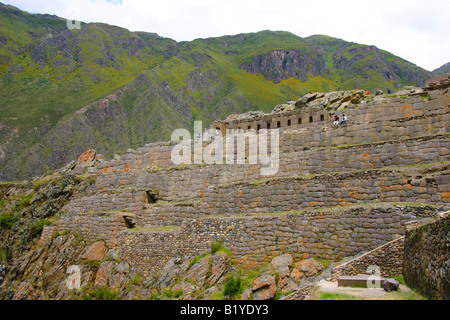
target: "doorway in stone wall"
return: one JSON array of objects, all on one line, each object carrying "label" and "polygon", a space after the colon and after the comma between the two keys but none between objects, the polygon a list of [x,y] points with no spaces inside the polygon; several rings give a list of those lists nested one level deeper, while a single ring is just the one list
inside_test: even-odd
[{"label": "doorway in stone wall", "polygon": [[147,190],[149,191],[145,191],[144,196],[145,202],[149,204],[153,204],[157,202],[158,200],[158,193],[153,190]]}]

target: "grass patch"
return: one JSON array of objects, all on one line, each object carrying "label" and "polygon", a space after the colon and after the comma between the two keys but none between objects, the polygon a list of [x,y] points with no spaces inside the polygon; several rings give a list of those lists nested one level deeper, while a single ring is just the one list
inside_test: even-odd
[{"label": "grass patch", "polygon": [[43,186],[47,185],[51,182],[51,178],[42,178],[44,179],[35,180],[32,182],[34,186],[34,189],[37,190],[39,189]]},{"label": "grass patch", "polygon": [[345,294],[337,293],[326,292],[322,292],[319,296],[319,300],[362,300],[354,296]]},{"label": "grass patch", "polygon": [[125,230],[127,232],[168,232],[180,229],[180,227],[178,226],[162,226],[160,227],[137,227]]},{"label": "grass patch", "polygon": [[84,300],[118,300],[117,293],[106,287],[104,288],[100,288],[98,289],[85,294],[82,298]]},{"label": "grass patch", "polygon": [[182,290],[172,291],[173,290],[169,288],[165,288],[164,291],[164,292],[161,298],[164,299],[164,298],[171,299],[177,299],[183,295],[183,291]]},{"label": "grass patch", "polygon": [[230,276],[226,278],[225,284],[224,286],[223,295],[226,296],[234,297],[238,295],[238,294],[242,292],[242,286],[243,282],[241,277],[239,276],[230,275]]},{"label": "grass patch", "polygon": [[404,292],[400,290],[400,291],[388,293],[384,299],[382,300],[427,300],[427,299],[418,293],[412,290],[409,292]]},{"label": "grass patch", "polygon": [[213,240],[211,244],[211,251],[210,249],[211,254],[215,254],[217,252],[221,249],[223,248],[222,243],[222,239],[215,239],[217,240]]}]

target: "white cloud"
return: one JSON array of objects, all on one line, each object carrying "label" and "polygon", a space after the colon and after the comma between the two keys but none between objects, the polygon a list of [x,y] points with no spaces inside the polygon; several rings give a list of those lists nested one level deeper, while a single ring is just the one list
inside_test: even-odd
[{"label": "white cloud", "polygon": [[436,0],[427,2],[422,0],[381,0],[377,1],[345,0],[276,0],[146,0],[2,0],[29,12],[55,14],[62,17],[81,20],[85,22],[103,22],[123,27],[133,31],[142,31],[155,32],[163,36],[172,38],[178,41],[259,31],[268,29],[289,31],[302,37],[317,34],[324,34],[359,43],[375,45],[380,48],[406,59],[426,69],[432,70],[450,61],[450,20],[448,16],[450,5],[449,0]]}]

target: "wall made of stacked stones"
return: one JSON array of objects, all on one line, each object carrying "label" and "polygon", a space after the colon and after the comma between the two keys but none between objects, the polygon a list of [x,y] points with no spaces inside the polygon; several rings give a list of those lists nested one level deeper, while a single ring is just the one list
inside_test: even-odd
[{"label": "wall made of stacked stones", "polygon": [[372,171],[337,174],[319,175],[309,178],[286,178],[250,183],[244,183],[228,186],[220,186],[205,193],[203,206],[210,209],[211,214],[263,213],[282,212],[297,210],[313,207],[328,207],[353,204],[372,201],[397,202],[450,203],[448,175],[441,175],[436,178],[408,179],[400,171],[372,170]]},{"label": "wall made of stacked stones", "polygon": [[333,271],[332,278],[336,280],[339,276],[343,275],[347,276],[362,275],[366,274],[386,277],[390,277],[402,275],[403,271],[404,241],[404,237],[401,237],[377,248],[357,258],[337,267]]},{"label": "wall made of stacked stones", "polygon": [[405,242],[404,269],[404,276],[406,281],[411,287],[415,288],[425,296],[434,300],[450,300],[450,216],[447,217],[407,232]]},{"label": "wall made of stacked stones", "polygon": [[200,204],[194,202],[192,203],[177,203],[173,204],[169,203],[165,204],[158,203],[147,207],[147,208],[136,215],[136,220],[138,225],[147,226],[181,226],[185,220],[189,220],[202,218],[206,216],[202,212]]},{"label": "wall made of stacked stones", "polygon": [[[339,111],[348,115],[349,123],[346,127],[331,128],[329,121],[317,121],[296,125],[288,126],[287,118],[276,121],[283,123],[280,141],[280,148],[282,152],[290,152],[297,151],[303,148],[322,147],[333,147],[342,145],[367,143],[408,138],[414,138],[431,135],[449,133],[450,107],[450,95],[443,94],[439,92],[432,94],[432,100],[424,100],[421,96],[409,97],[405,99],[395,98],[381,98],[377,101],[360,104],[358,108]],[[171,159],[173,145],[169,142],[147,145],[137,150],[130,150],[120,158],[100,163],[94,171],[98,173],[109,174],[139,170],[145,170],[153,167],[170,168],[175,166]],[[254,124],[246,126],[243,130],[247,130],[248,126],[254,128]],[[281,116],[278,114],[274,114],[274,119]],[[286,117],[292,117],[289,113]]]},{"label": "wall made of stacked stones", "polygon": [[109,246],[116,246],[118,243],[119,232],[126,230],[127,227],[123,218],[123,213],[103,212],[86,212],[84,213],[68,213],[62,216],[56,230],[52,231],[62,233],[66,231],[79,235],[83,239],[89,242],[92,242],[104,239]]},{"label": "wall made of stacked stones", "polygon": [[143,272],[150,273],[159,271],[170,258],[182,255],[192,256],[209,251],[213,240],[222,239],[223,245],[231,250],[236,261],[245,267],[256,268],[270,262],[272,258],[284,253],[290,253],[296,259],[309,255],[329,259],[355,255],[360,252],[371,250],[404,234],[404,227],[406,223],[417,218],[422,209],[405,210],[394,207],[360,207],[337,211],[322,211],[274,216],[251,217],[207,218],[184,223],[179,230],[172,232],[124,232],[120,233],[120,255]]},{"label": "wall made of stacked stones", "polygon": [[[319,173],[377,169],[389,166],[406,166],[439,162],[450,161],[450,141],[449,134],[442,135],[373,144],[335,148],[316,149],[280,154],[280,161],[278,174],[272,177],[262,176],[261,171],[264,165],[223,165],[193,166],[177,170],[165,170],[153,173],[145,171],[137,171],[99,176],[95,187],[97,191],[91,195],[75,199],[69,204],[67,210],[80,212],[95,210],[126,210],[136,212],[141,212],[145,205],[145,190],[154,190],[159,200],[176,202],[204,198],[209,194],[211,188],[243,182],[250,182],[270,178],[292,177]],[[413,201],[414,196],[444,203],[448,197],[448,184],[442,179],[437,182],[437,191],[430,188],[429,198],[423,195],[423,189],[418,190],[415,186],[398,187],[398,191],[402,190],[407,193],[400,196]],[[384,195],[377,191],[366,197],[375,199]],[[230,202],[234,199],[230,194]]]}]

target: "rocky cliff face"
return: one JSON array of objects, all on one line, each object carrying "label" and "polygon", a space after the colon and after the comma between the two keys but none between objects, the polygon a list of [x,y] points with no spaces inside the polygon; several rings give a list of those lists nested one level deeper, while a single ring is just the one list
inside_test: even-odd
[{"label": "rocky cliff face", "polygon": [[317,76],[327,76],[331,74],[323,58],[315,52],[311,52],[298,50],[285,51],[281,50],[277,50],[266,54],[253,57],[251,62],[244,63],[239,67],[253,74],[262,74],[269,80],[275,83],[279,83],[284,80],[292,78],[304,81],[308,80],[308,76],[316,77]]}]

